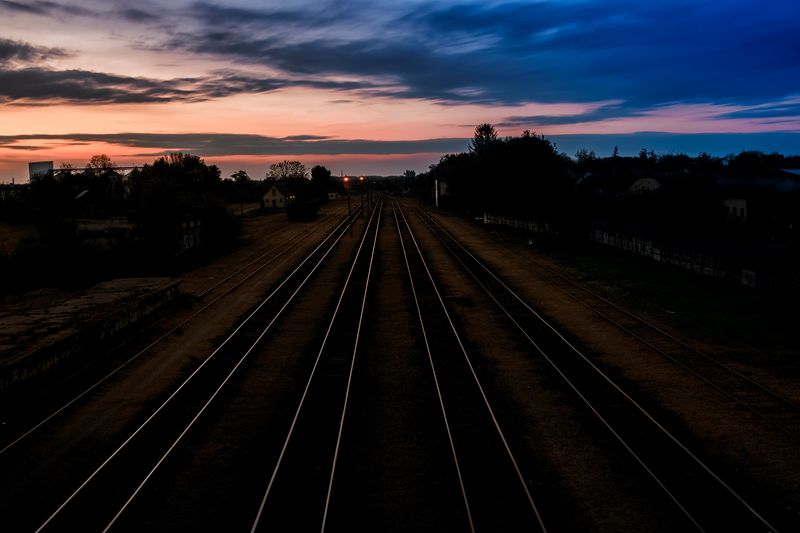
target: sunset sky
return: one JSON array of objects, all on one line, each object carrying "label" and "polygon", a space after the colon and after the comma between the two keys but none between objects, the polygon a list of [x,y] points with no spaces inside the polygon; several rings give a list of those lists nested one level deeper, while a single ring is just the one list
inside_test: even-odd
[{"label": "sunset sky", "polygon": [[308,165],[324,164],[336,174],[399,174],[406,169],[423,170],[445,153],[465,150],[476,123],[491,122],[502,135],[519,135],[525,128],[549,137],[568,155],[584,147],[605,155],[618,145],[621,153],[636,153],[643,147],[660,152],[712,153],[720,155],[747,149],[800,154],[800,1],[684,1],[562,0],[515,2],[427,0],[313,1],[228,0],[215,2],[86,0],[64,1],[0,0],[0,181],[26,180],[28,161],[50,160],[84,165],[92,154],[107,153],[118,165],[144,164],[169,151],[190,151],[221,167],[225,176],[241,167],[258,179],[275,160],[299,159]]}]

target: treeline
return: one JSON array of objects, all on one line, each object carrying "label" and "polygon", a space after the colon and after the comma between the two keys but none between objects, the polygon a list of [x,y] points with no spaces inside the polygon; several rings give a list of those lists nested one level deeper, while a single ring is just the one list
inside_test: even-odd
[{"label": "treeline", "polygon": [[163,257],[173,256],[180,244],[180,237],[184,229],[184,223],[193,223],[201,225],[200,240],[206,248],[217,248],[231,240],[239,232],[239,219],[231,214],[226,207],[227,188],[221,177],[220,169],[214,165],[208,165],[198,156],[181,153],[174,153],[156,160],[152,165],[145,165],[139,169],[134,169],[128,177],[129,185],[128,219],[140,228],[143,245],[150,256]]},{"label": "treeline", "polygon": [[[4,199],[0,217],[4,222],[32,227],[32,234],[19,242],[11,253],[0,254],[0,267],[3,272],[3,292],[16,291],[35,286],[79,286],[108,277],[119,276],[162,274],[183,259],[180,254],[191,242],[191,254],[208,253],[228,245],[240,232],[240,219],[227,210],[226,201],[231,194],[232,180],[222,180],[220,169],[191,154],[174,153],[124,174],[105,156],[95,156],[83,170],[65,165],[51,173],[38,176],[23,191]],[[95,225],[87,237],[78,230],[85,219]]]},{"label": "treeline", "polygon": [[[797,239],[796,213],[800,211],[799,193],[771,194],[767,186],[780,176],[792,176],[781,169],[800,169],[800,157],[749,151],[718,158],[704,153],[694,157],[683,154],[657,154],[644,148],[636,157],[619,156],[617,150],[603,158],[588,150],[581,150],[572,157],[558,151],[557,146],[549,140],[526,131],[521,136],[500,138],[490,123],[477,126],[469,150],[464,153],[446,155],[415,179],[416,192],[431,198],[435,181],[440,182],[440,204],[478,217],[485,212],[529,219],[547,223],[562,233],[582,233],[589,223],[625,224],[638,230],[691,237],[747,239]],[[749,224],[733,224],[724,200],[731,197],[747,199],[751,217]]]},{"label": "treeline", "polygon": [[428,172],[417,175],[417,182],[427,189],[433,186],[434,179],[447,183],[447,198],[442,200],[469,213],[481,213],[485,211],[514,215],[535,215],[540,219],[567,223],[574,215],[575,186],[569,157],[559,153],[550,141],[526,131],[521,137],[499,138],[491,124],[477,126],[469,151],[465,153],[445,155],[438,164],[431,166]]}]

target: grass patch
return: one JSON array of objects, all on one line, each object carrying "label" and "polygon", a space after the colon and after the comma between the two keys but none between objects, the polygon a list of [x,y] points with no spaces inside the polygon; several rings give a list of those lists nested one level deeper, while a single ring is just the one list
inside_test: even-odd
[{"label": "grass patch", "polygon": [[760,360],[794,365],[800,353],[795,326],[799,294],[797,290],[773,292],[741,286],[731,281],[699,275],[608,247],[589,243],[567,245],[537,240],[537,249],[578,272],[583,283],[587,284],[616,303],[657,316],[672,327],[694,337],[725,345],[745,344],[757,350]]}]

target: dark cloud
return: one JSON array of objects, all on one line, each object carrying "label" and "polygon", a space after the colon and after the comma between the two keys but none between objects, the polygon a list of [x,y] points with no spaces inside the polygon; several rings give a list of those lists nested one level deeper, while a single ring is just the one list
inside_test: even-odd
[{"label": "dark cloud", "polygon": [[611,1],[556,2],[551,0],[536,2],[416,4],[403,13],[399,7],[381,19],[378,6],[345,9],[327,1],[312,10],[303,8],[263,9],[230,8],[204,3],[194,4],[187,16],[196,20],[202,29],[174,37],[166,47],[279,69],[291,76],[327,78],[338,76],[384,81],[389,87],[372,90],[385,96],[432,99],[446,103],[462,102],[512,104],[533,101],[543,102],[625,100],[633,109],[667,102],[736,101],[762,101],[786,96],[800,81],[800,38],[795,26],[800,13],[800,3],[784,1],[763,3],[741,0],[723,3],[676,0],[658,3]]},{"label": "dark cloud", "polygon": [[631,109],[618,105],[606,105],[582,114],[564,115],[549,115],[515,116],[507,117],[504,121],[494,124],[499,127],[518,127],[527,126],[531,127],[561,125],[568,125],[641,115],[644,111],[636,109]]},{"label": "dark cloud", "polygon": [[56,59],[66,57],[70,55],[68,52],[60,48],[52,48],[36,46],[23,42],[0,38],[0,65],[11,63],[37,63],[52,59]]},{"label": "dark cloud", "polygon": [[[369,43],[359,42],[332,42],[322,39],[293,44],[270,38],[253,41],[246,37],[210,35],[202,39],[193,34],[174,38],[170,45],[197,53],[230,57],[241,63],[266,65],[288,73],[290,77],[300,76],[307,80],[317,77],[314,83],[307,81],[303,84],[327,88],[333,83],[326,80],[336,76],[346,75],[357,79],[378,80],[382,82],[350,82],[350,89],[381,96],[432,99],[455,102],[499,102],[492,94],[481,95],[486,73],[493,69],[488,63],[482,70],[476,70],[476,64],[454,63],[448,58],[432,56],[422,43],[409,42],[402,44],[383,43],[378,40]],[[341,87],[342,82],[335,82],[334,86]]]},{"label": "dark cloud", "polygon": [[[270,78],[228,75],[208,81],[208,89],[189,89],[195,97],[212,98],[243,92],[263,92],[291,86],[314,87],[396,98],[420,98],[444,103],[517,104],[528,102],[571,102],[624,101],[617,110],[621,117],[661,104],[677,102],[751,104],[785,98],[800,87],[800,33],[796,29],[800,6],[796,0],[707,2],[672,0],[661,2],[632,2],[625,0],[466,2],[395,3],[323,0],[306,6],[243,8],[207,1],[155,11],[147,1],[133,6],[114,0],[95,11],[52,1],[27,2],[0,0],[0,10],[54,17],[66,13],[117,19],[150,27],[152,39],[144,39],[152,49],[211,56],[234,64],[269,68]],[[154,97],[140,90],[120,97],[144,101],[180,99],[182,95],[157,86]],[[510,117],[509,124],[525,121],[544,125],[592,118]]]},{"label": "dark cloud", "polygon": [[342,15],[348,12],[339,3],[323,2],[313,8],[267,8],[255,10],[215,4],[204,2],[196,2],[191,7],[191,13],[202,20],[208,21],[217,20],[219,27],[229,27],[240,28],[244,26],[269,24],[276,25],[305,26],[312,22],[319,27],[327,25],[340,23]]},{"label": "dark cloud", "polygon": [[37,14],[42,14],[47,12],[36,4],[26,4],[5,0],[0,0],[0,9],[10,11],[22,12],[26,13]]},{"label": "dark cloud", "polygon": [[[284,156],[319,155],[396,155],[457,153],[467,150],[469,139],[448,138],[407,141],[386,141],[321,138],[314,136],[271,137],[258,135],[221,134],[217,133],[185,134],[120,133],[112,134],[22,135],[0,136],[0,148],[6,149],[46,151],[48,142],[64,144],[103,142],[142,150],[140,157],[157,157],[173,151],[188,151],[205,157],[224,156]],[[595,134],[551,135],[547,138],[554,142],[559,151],[570,154],[584,148],[596,151],[599,156],[610,156],[616,146],[622,155],[635,155],[643,148],[660,153],[685,153],[693,155],[701,151],[720,156],[747,150],[777,151],[786,154],[796,154],[800,145],[800,132],[758,133],[713,133],[687,134],[640,132],[627,134]],[[41,146],[31,146],[29,141],[38,141]]]},{"label": "dark cloud", "polygon": [[26,104],[31,103],[60,103],[65,102],[95,104],[164,102],[191,98],[192,93],[176,87],[174,83],[78,70],[67,70],[61,71],[37,68],[27,68],[12,70],[0,70],[0,103]]},{"label": "dark cloud", "polygon": [[0,11],[7,11],[38,15],[66,14],[75,15],[93,15],[91,10],[78,6],[58,3],[49,1],[35,1],[17,2],[9,0],[0,0]]},{"label": "dark cloud", "polygon": [[115,12],[117,16],[132,22],[149,22],[158,20],[157,16],[149,12],[143,10],[132,8],[126,8]]},{"label": "dark cloud", "polygon": [[207,77],[164,80],[126,76],[81,70],[57,70],[42,68],[7,69],[0,66],[0,104],[35,105],[64,103],[87,104],[117,104],[162,103],[181,101],[193,102],[225,97],[244,93],[248,94],[270,92],[291,85],[295,85],[341,90],[370,87],[361,83],[308,80],[292,80],[255,77],[232,72],[218,72]]},{"label": "dark cloud", "polygon": [[467,149],[469,141],[465,139],[447,138],[401,141],[387,141],[348,139],[336,139],[311,135],[299,135],[287,137],[271,137],[259,135],[206,133],[200,134],[170,134],[120,133],[114,134],[23,135],[0,136],[0,147],[7,148],[14,146],[18,143],[32,140],[62,142],[101,142],[144,149],[157,149],[156,155],[179,150],[192,152],[207,156],[237,155],[242,156],[286,155],[316,154],[327,155],[349,154],[358,155],[404,155],[422,153],[436,153],[459,152]]},{"label": "dark cloud", "polygon": [[[59,17],[70,16],[104,20],[113,18],[135,23],[147,23],[160,20],[159,16],[150,11],[144,9],[128,7],[126,3],[109,0],[104,5],[105,9],[99,10],[76,5],[74,2],[70,4],[49,1],[17,2],[10,0],[0,0],[0,12],[4,11],[21,14],[36,15],[46,17]],[[137,3],[141,8],[141,1]]]},{"label": "dark cloud", "polygon": [[800,3],[783,1],[768,3],[738,0],[724,4],[683,0],[651,3],[614,0],[608,2],[557,2],[511,3],[483,6],[464,4],[417,12],[412,18],[417,24],[437,31],[443,38],[465,34],[480,35],[491,39],[496,44],[479,51],[477,55],[491,58],[510,75],[486,81],[489,92],[514,100],[528,94],[535,100],[545,101],[623,99],[635,106],[675,101],[760,100],[785,96],[800,80],[800,40],[793,21],[800,15]]},{"label": "dark cloud", "polygon": [[7,145],[3,143],[0,143],[0,147],[13,150],[22,151],[33,151],[46,150],[47,147],[28,145],[11,144]]}]

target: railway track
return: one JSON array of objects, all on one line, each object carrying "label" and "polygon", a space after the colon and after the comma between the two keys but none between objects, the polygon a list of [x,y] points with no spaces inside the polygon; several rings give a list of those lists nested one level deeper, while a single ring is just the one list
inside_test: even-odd
[{"label": "railway track", "polygon": [[[529,258],[545,275],[550,283],[565,295],[591,310],[610,324],[649,348],[654,352],[678,366],[769,425],[795,441],[800,443],[800,406],[794,401],[727,363],[702,351],[637,314],[600,295],[586,286],[567,277],[537,260]],[[445,230],[436,219],[426,214],[427,221],[441,229]]]},{"label": "railway track", "polygon": [[457,474],[470,531],[547,531],[544,522],[518,461],[507,439],[469,353],[443,299],[441,292],[403,210],[396,202],[393,209],[419,322],[436,388],[442,420],[446,428],[455,470]]},{"label": "railway track", "polygon": [[[334,212],[326,215],[318,221],[298,234],[283,240],[279,243],[260,253],[254,258],[248,261],[230,274],[217,281],[210,284],[198,292],[194,297],[201,299],[221,288],[224,294],[230,293],[230,287],[222,287],[230,281],[232,287],[239,287],[242,282],[250,278],[276,259],[286,253],[288,249],[310,236],[316,231],[329,223],[333,218],[344,218],[344,208],[339,208]],[[276,235],[282,228],[271,231],[268,235]]]},{"label": "railway track", "polygon": [[359,353],[364,315],[383,210],[380,200],[373,210],[340,292],[331,317],[274,465],[272,469],[251,528],[252,532],[264,530],[325,531],[333,492],[336,484],[336,469],[346,421],[356,361]]},{"label": "railway track", "polygon": [[[538,435],[518,433],[527,424],[492,371],[480,342],[470,345],[459,308],[450,306],[437,261],[453,259],[455,283],[480,291],[472,304],[499,317],[493,331],[508,336],[507,343],[542,361],[543,381],[574,406],[588,436],[601,435],[601,450],[612,449],[610,463],[627,482],[641,488],[632,499],[669,516],[671,529],[711,531],[792,529],[790,520],[732,472],[695,450],[646,407],[544,317],[512,287],[422,210],[407,215],[400,204],[385,207],[381,201],[368,217],[345,219],[313,250],[230,332],[183,377],[141,410],[127,416],[105,442],[90,445],[83,439],[58,445],[50,436],[72,434],[51,432],[46,423],[0,453],[0,480],[9,488],[0,489],[0,517],[8,531],[248,529],[252,531],[409,529],[392,520],[392,512],[421,513],[421,518],[401,523],[458,531],[535,531],[562,528],[566,510],[581,508],[558,498],[569,493],[555,472],[530,450]],[[221,294],[256,275],[283,247],[242,262],[232,274],[208,287],[206,306],[225,301]],[[413,335],[396,354],[384,343],[396,337],[395,326]],[[401,437],[386,428],[392,416],[400,416]],[[404,319],[382,306],[397,301],[392,309],[408,309]],[[39,489],[24,480],[27,475],[50,485]],[[383,494],[373,500],[364,492],[377,489]],[[418,494],[426,494],[434,505],[421,504]],[[380,511],[363,510],[363,506],[378,503]],[[95,423],[91,410],[83,421]],[[388,387],[393,396],[380,397]]]},{"label": "railway track", "polygon": [[672,433],[654,416],[550,323],[499,276],[421,209],[416,213],[432,234],[449,252],[458,265],[478,285],[498,311],[526,339],[535,355],[544,359],[551,368],[554,376],[568,386],[600,424],[626,450],[634,467],[640,469],[660,490],[683,520],[682,528],[708,531],[753,530],[778,530],[750,501],[757,495],[728,483],[720,474]]},{"label": "railway track", "polygon": [[[206,287],[195,296],[201,303],[200,307],[146,344],[123,359],[120,363],[104,372],[97,378],[85,384],[65,398],[62,390],[84,376],[88,369],[108,359],[114,360],[113,356],[148,331],[153,331],[166,315],[148,324],[144,331],[138,331],[112,348],[102,356],[68,375],[51,388],[24,402],[17,402],[13,409],[3,413],[2,436],[0,443],[0,456],[46,424],[67,410],[141,357],[166,340],[178,335],[201,315],[225,298],[244,286],[249,280],[286,255],[301,242],[329,223],[336,214],[330,214],[310,227],[260,253],[230,274]],[[211,299],[202,303],[207,296]],[[53,407],[54,400],[59,402]],[[37,421],[31,423],[32,418]]]},{"label": "railway track", "polygon": [[[261,302],[195,369],[187,378],[175,386],[170,395],[140,420],[128,425],[124,433],[115,438],[117,442],[105,444],[106,453],[95,459],[99,465],[82,474],[74,473],[66,479],[57,481],[37,499],[4,493],[0,505],[9,530],[104,530],[113,525],[157,469],[216,397],[231,377],[253,351],[323,263],[352,225],[354,217],[343,221],[296,266]],[[16,455],[24,455],[26,451],[17,446],[1,456],[0,461],[14,461]]]}]

